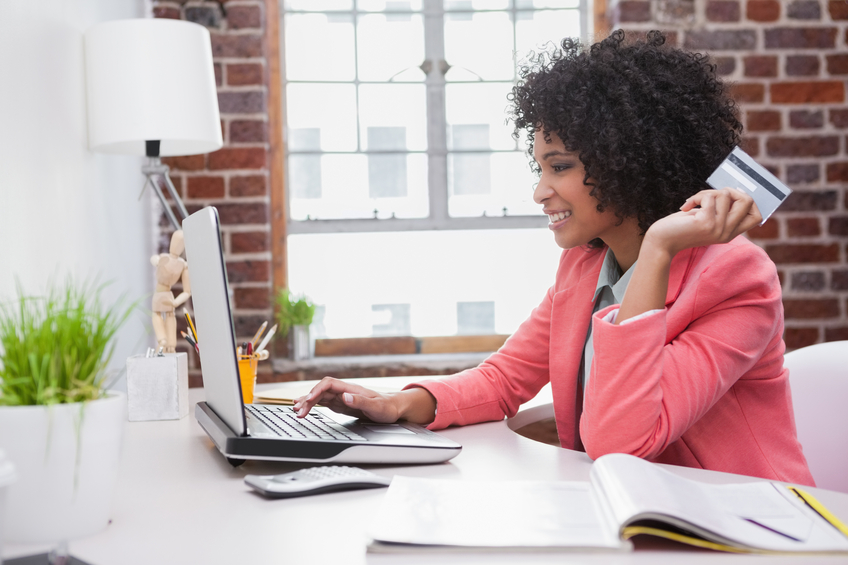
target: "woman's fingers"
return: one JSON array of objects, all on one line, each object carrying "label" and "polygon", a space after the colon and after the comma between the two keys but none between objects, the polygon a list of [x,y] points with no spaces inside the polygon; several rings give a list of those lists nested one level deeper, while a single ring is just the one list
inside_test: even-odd
[{"label": "woman's fingers", "polygon": [[383,395],[364,387],[329,377],[325,377],[306,395],[295,400],[294,409],[299,417],[305,417],[316,404],[321,404],[337,412],[357,417],[364,416],[374,421],[386,423],[393,422],[398,419],[398,411],[391,399],[391,395]]}]

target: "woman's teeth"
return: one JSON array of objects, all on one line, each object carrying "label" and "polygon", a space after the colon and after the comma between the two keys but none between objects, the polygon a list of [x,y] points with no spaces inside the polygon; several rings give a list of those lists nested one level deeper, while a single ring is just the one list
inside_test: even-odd
[{"label": "woman's teeth", "polygon": [[563,220],[571,215],[570,211],[565,212],[561,212],[549,215],[549,223],[555,223]]}]

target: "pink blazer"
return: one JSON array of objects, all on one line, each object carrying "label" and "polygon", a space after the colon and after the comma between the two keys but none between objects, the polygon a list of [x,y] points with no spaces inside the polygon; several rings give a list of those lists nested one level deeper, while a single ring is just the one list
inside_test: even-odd
[{"label": "pink blazer", "polygon": [[570,249],[562,253],[556,281],[540,304],[501,349],[477,367],[442,380],[419,383],[436,397],[439,409],[431,430],[510,417],[550,381],[558,432],[563,448],[574,448],[576,435],[578,371],[590,319],[594,322],[594,358],[578,427],[587,453],[593,460],[608,452],[629,453],[652,461],[729,472],[808,485],[814,484],[796,436],[787,372],[783,365],[783,315],[781,291],[774,264],[761,249],[740,236],[728,244],[690,249],[679,253],[672,262],[665,310],[618,327],[601,319],[610,309],[591,315],[595,289],[605,250]]}]

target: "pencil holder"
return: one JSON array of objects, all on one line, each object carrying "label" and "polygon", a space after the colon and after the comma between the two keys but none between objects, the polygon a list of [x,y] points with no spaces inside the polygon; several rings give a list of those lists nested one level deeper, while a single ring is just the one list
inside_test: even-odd
[{"label": "pencil holder", "polygon": [[238,363],[239,372],[244,404],[250,404],[253,402],[256,379],[256,371],[258,363],[257,357],[253,355],[240,355]]},{"label": "pencil holder", "polygon": [[187,416],[189,410],[187,356],[185,352],[149,357],[140,354],[127,358],[127,378],[128,420],[133,421],[167,420],[180,419]]}]

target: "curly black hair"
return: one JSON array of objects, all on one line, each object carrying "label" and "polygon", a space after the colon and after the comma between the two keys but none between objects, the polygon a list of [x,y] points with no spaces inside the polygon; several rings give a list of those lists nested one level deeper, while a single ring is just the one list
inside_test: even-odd
[{"label": "curly black hair", "polygon": [[[541,129],[547,141],[554,132],[569,150],[577,153],[586,171],[584,182],[598,201],[598,210],[613,209],[620,220],[635,217],[643,234],[657,220],[678,210],[686,198],[707,187],[706,179],[739,142],[742,129],[735,105],[706,55],[688,52],[665,45],[665,36],[659,31],[648,32],[646,40],[625,42],[625,34],[619,30],[587,49],[577,40],[564,39],[559,50],[555,47],[533,54],[520,69],[520,80],[508,97],[513,105],[510,115],[515,125],[514,136],[517,140],[523,130],[526,134],[532,159],[535,131]],[[539,165],[532,160],[531,166],[539,173]],[[596,247],[603,243],[595,239],[590,245]]]}]

